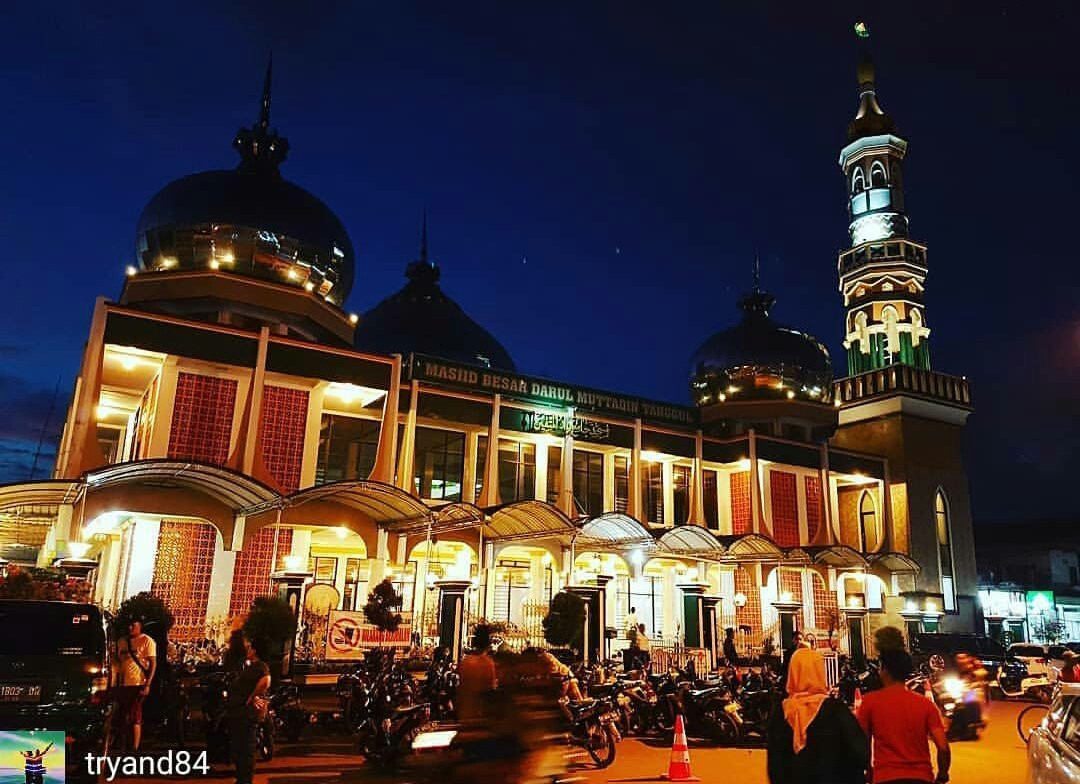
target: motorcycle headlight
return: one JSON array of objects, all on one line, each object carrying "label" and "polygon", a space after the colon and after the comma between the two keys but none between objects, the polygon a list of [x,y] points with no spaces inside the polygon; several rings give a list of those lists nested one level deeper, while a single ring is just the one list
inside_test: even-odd
[{"label": "motorcycle headlight", "polygon": [[949,677],[944,679],[943,684],[943,689],[953,700],[957,701],[961,700],[966,689],[966,685],[961,679],[954,677]]}]

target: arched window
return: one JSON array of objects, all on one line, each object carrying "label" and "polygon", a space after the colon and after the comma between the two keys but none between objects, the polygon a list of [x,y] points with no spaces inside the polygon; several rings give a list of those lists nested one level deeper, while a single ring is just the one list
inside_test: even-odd
[{"label": "arched window", "polygon": [[941,577],[941,585],[944,596],[944,607],[946,612],[955,611],[956,605],[953,558],[951,543],[951,522],[948,502],[943,490],[939,488],[935,494],[934,503],[934,514],[936,537],[938,546],[939,570]]},{"label": "arched window", "polygon": [[882,344],[882,359],[884,364],[889,365],[893,364],[895,355],[899,353],[900,343],[898,324],[899,317],[896,308],[890,304],[882,309],[882,318],[884,325],[884,334]]},{"label": "arched window", "polygon": [[872,494],[865,489],[860,497],[858,510],[859,520],[859,529],[862,541],[862,548],[864,552],[871,552],[877,549],[880,543],[877,509]]},{"label": "arched window", "polygon": [[851,189],[852,194],[856,194],[865,190],[866,188],[864,176],[862,169],[857,167],[852,174]]},{"label": "arched window", "polygon": [[883,187],[887,187],[888,183],[888,179],[885,167],[881,161],[876,161],[871,165],[870,174],[870,179],[871,187],[876,188]]}]

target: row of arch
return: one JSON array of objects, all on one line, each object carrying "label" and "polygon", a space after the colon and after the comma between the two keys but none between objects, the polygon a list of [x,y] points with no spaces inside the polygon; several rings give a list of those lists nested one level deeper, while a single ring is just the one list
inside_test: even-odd
[{"label": "row of arch", "polygon": [[[889,174],[883,162],[875,159],[870,165],[869,172],[865,173],[862,166],[855,166],[851,174],[851,194],[856,194],[871,188],[884,188],[889,186]],[[894,166],[894,175],[896,171]]]}]

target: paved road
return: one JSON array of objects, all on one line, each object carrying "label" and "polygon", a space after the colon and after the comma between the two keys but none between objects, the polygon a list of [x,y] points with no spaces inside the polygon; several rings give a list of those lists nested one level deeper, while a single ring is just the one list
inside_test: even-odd
[{"label": "paved road", "polygon": [[[994,702],[991,707],[988,726],[978,741],[953,743],[952,784],[1024,784],[1026,780],[1026,748],[1017,735],[1015,725],[1017,712],[1027,704]],[[692,741],[690,745],[691,761],[694,774],[706,782],[723,780],[749,784],[767,783],[765,751],[757,749],[721,749],[702,746]],[[666,771],[669,749],[657,749],[654,744],[627,738],[618,746],[616,762],[606,770],[585,773],[586,781],[594,783],[628,784],[660,781],[660,774]]]},{"label": "paved road", "polygon": [[[282,746],[273,761],[259,764],[254,784],[315,784],[321,782],[332,784],[388,784],[416,781],[412,776],[385,777],[376,775],[354,754],[343,737],[329,735],[292,746]],[[1024,703],[995,703],[991,705],[989,726],[979,741],[954,744],[953,783],[958,784],[1024,784],[1026,780],[1026,751],[1015,730],[1016,715]],[[589,784],[646,784],[659,781],[667,768],[669,748],[658,742],[628,738],[618,745],[616,762],[603,772],[585,768],[574,771],[575,777],[581,777]],[[764,750],[756,749],[718,749],[691,742],[691,757],[694,773],[704,781],[733,781],[742,784],[767,784]],[[233,781],[226,771],[221,769],[207,777],[194,776],[193,780],[214,784]],[[174,776],[161,778],[117,778],[128,784],[150,783],[179,778]]]}]

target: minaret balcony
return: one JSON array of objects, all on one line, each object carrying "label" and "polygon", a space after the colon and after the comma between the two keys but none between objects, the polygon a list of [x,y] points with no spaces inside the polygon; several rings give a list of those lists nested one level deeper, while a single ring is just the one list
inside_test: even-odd
[{"label": "minaret balcony", "polygon": [[899,394],[907,394],[967,409],[972,409],[970,385],[966,378],[918,368],[908,365],[895,365],[869,371],[838,380],[833,383],[833,397],[835,405],[839,407],[865,402],[875,398]]},{"label": "minaret balcony", "polygon": [[884,262],[897,262],[915,267],[926,273],[926,247],[905,239],[897,239],[884,242],[865,243],[839,253],[838,270],[842,278],[863,267]]}]

